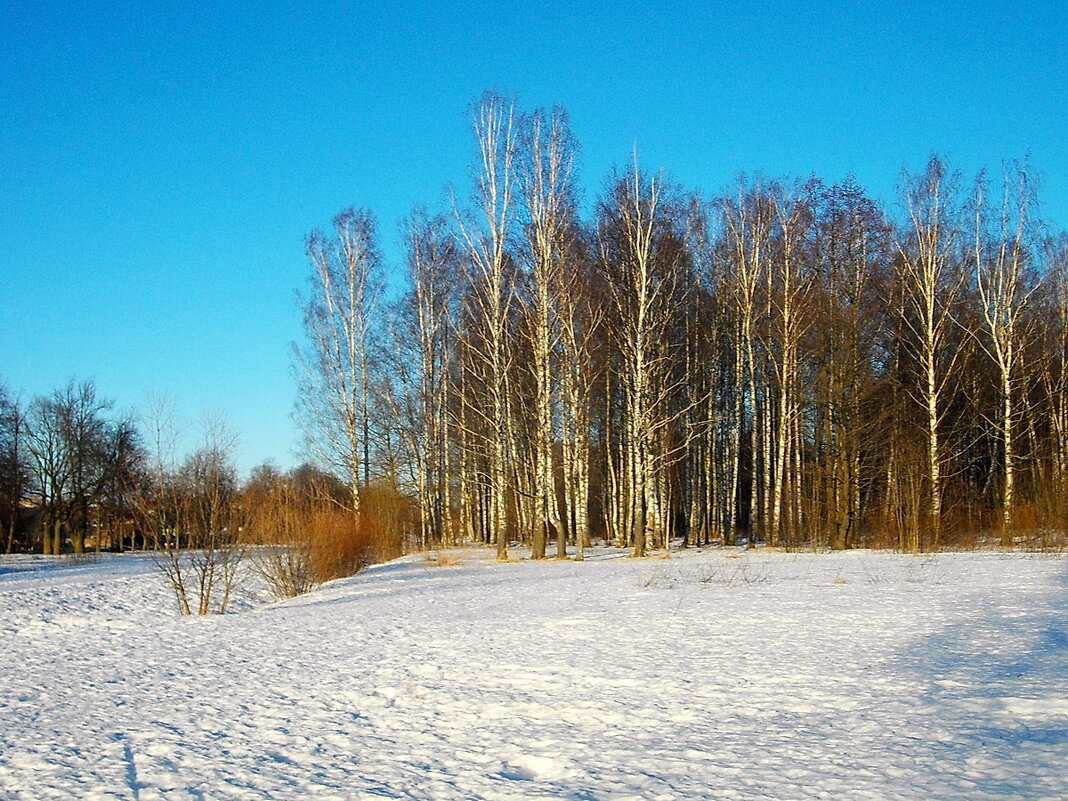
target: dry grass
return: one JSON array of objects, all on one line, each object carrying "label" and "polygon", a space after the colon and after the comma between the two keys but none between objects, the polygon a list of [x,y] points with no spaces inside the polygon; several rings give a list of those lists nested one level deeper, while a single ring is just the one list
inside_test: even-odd
[{"label": "dry grass", "polygon": [[424,560],[427,567],[452,567],[464,564],[463,560],[459,554],[440,551],[430,551],[425,554]]}]

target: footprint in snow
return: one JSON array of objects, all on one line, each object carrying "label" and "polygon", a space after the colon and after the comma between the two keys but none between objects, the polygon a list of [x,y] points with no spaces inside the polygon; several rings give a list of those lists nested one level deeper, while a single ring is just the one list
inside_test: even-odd
[{"label": "footprint in snow", "polygon": [[553,780],[565,778],[573,773],[559,760],[538,756],[523,756],[505,763],[500,774],[503,778],[516,781]]}]

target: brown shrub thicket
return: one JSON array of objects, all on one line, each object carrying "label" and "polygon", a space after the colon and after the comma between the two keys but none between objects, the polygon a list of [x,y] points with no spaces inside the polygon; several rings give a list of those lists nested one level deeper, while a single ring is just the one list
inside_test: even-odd
[{"label": "brown shrub thicket", "polygon": [[300,595],[322,582],[353,575],[368,565],[394,558],[402,554],[411,516],[410,501],[388,487],[367,487],[362,510],[357,514],[343,504],[344,494],[327,476],[309,482],[306,476],[298,479],[266,469],[255,473],[247,488],[246,503],[248,510],[247,538],[253,546],[253,566],[278,599]]}]

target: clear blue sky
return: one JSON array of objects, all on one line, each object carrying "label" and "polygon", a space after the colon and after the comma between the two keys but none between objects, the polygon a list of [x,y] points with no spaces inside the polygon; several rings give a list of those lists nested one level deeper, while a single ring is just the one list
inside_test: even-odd
[{"label": "clear blue sky", "polygon": [[506,10],[497,3],[247,3],[63,2],[3,0],[0,19],[0,379],[26,398],[88,376],[123,409],[141,402],[147,388],[174,395],[189,422],[208,410],[223,411],[243,438],[238,462],[245,468],[269,458],[286,467],[296,462],[288,345],[301,334],[293,295],[306,278],[303,236],[349,204],[370,206],[379,217],[385,252],[396,256],[396,222],[416,203],[439,204],[449,183],[464,193],[472,147],[464,109],[487,87],[515,95],[524,108],[559,103],[567,107],[583,147],[581,184],[592,198],[612,164],[625,162],[636,145],[644,167],[665,167],[686,187],[718,192],[741,171],[840,179],[852,172],[879,200],[891,201],[903,166],[919,169],[934,150],[968,173],[1029,153],[1043,175],[1044,212],[1059,228],[1068,226],[1068,3],[963,2],[656,3],[644,2],[530,3]]}]

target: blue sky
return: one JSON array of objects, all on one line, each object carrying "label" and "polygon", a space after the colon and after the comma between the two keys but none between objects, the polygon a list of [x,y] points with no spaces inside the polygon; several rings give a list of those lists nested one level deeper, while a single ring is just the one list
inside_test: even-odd
[{"label": "blue sky", "polygon": [[713,193],[729,185],[739,172],[820,176],[834,182],[851,173],[880,200],[891,202],[904,165],[918,170],[934,151],[968,174],[1028,154],[1043,176],[1043,212],[1059,228],[1068,227],[1068,11],[1065,3],[636,3],[632,2],[534,3],[502,10],[497,3],[280,3],[26,2],[3,0],[0,17],[0,380],[27,399],[76,378],[91,378],[122,409],[143,402],[147,390],[173,395],[191,426],[206,411],[223,412],[241,436],[239,463],[245,468],[269,458],[286,467],[297,462],[289,343],[301,335],[293,294],[306,279],[303,237],[349,204],[369,206],[377,213],[385,252],[396,258],[396,223],[415,203],[440,204],[448,184],[464,195],[472,146],[464,110],[486,88],[514,94],[524,108],[560,103],[568,109],[582,148],[581,183],[588,198],[595,197],[608,170],[636,149],[644,167],[665,167],[683,186]]}]

